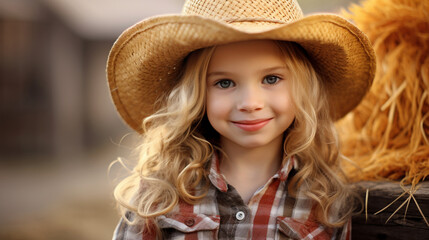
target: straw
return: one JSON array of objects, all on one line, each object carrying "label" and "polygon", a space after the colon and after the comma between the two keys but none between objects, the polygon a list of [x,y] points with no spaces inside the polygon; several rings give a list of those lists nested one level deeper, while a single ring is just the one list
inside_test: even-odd
[{"label": "straw", "polygon": [[[373,43],[377,58],[377,69],[374,82],[370,91],[358,107],[337,124],[339,130],[345,156],[353,161],[354,165],[344,162],[346,174],[354,181],[369,180],[395,180],[414,186],[425,179],[429,174],[429,143],[428,139],[429,129],[429,21],[429,1],[411,0],[368,0],[363,2],[362,6],[352,5],[344,15],[354,21],[368,36]],[[360,169],[357,172],[355,165]]]}]

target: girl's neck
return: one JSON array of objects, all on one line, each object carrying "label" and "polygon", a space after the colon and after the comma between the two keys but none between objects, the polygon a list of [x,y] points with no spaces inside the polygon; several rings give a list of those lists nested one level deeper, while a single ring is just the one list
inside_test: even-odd
[{"label": "girl's neck", "polygon": [[222,173],[230,184],[235,187],[246,203],[256,190],[267,182],[280,168],[283,156],[283,137],[279,136],[269,144],[260,147],[250,148],[246,148],[239,145],[235,144],[227,139],[221,139],[221,147],[227,156],[221,160],[220,169]]}]

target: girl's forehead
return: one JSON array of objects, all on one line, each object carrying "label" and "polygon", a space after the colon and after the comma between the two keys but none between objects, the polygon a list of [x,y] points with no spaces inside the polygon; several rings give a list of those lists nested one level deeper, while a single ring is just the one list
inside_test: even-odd
[{"label": "girl's forehead", "polygon": [[284,64],[286,59],[282,54],[281,50],[279,46],[275,41],[271,40],[253,40],[251,41],[239,42],[222,45],[216,47],[210,60],[209,69],[215,67],[227,65],[234,64],[234,65],[250,61],[257,61],[261,64],[269,64],[273,63],[280,64]]}]

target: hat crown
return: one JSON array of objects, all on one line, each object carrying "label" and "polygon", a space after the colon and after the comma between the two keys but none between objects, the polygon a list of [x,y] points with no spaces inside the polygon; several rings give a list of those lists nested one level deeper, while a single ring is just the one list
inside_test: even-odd
[{"label": "hat crown", "polygon": [[232,1],[228,0],[187,0],[184,5],[182,13],[186,15],[198,15],[214,19],[219,21],[230,22],[244,22],[248,21],[265,22],[271,22],[286,23],[294,21],[303,17],[303,13],[296,0],[236,0]]}]

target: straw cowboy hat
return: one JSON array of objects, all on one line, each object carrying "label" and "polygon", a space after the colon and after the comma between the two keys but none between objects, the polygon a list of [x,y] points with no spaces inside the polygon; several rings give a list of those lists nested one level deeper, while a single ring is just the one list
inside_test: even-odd
[{"label": "straw cowboy hat", "polygon": [[172,88],[185,58],[191,52],[201,48],[241,41],[260,39],[269,39],[296,42],[304,48],[315,69],[326,84],[328,91],[330,108],[333,119],[338,119],[353,109],[360,101],[371,86],[375,70],[375,56],[370,43],[365,35],[357,28],[346,20],[336,15],[323,14],[304,17],[296,0],[186,0],[182,14],[176,15],[156,16],[139,22],[122,33],[112,47],[107,64],[107,76],[112,98],[117,110],[126,123],[138,132],[142,131],[141,126],[142,120],[156,111],[154,104],[161,95]]}]

